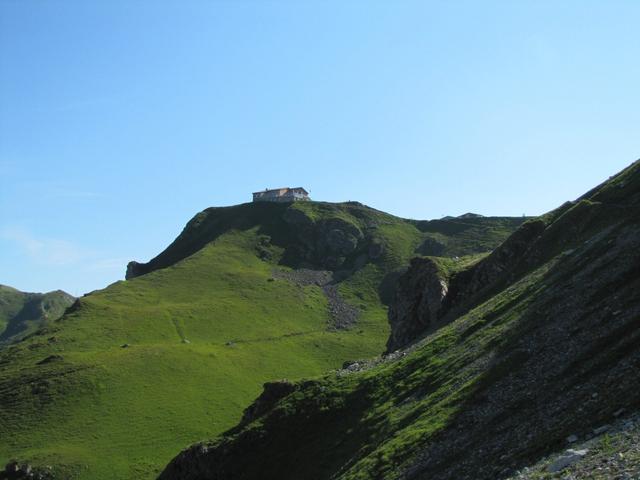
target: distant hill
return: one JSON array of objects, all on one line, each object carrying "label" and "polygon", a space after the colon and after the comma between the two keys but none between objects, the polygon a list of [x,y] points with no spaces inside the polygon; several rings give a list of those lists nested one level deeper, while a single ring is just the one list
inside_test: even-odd
[{"label": "distant hill", "polygon": [[127,279],[80,298],[64,316],[29,338],[0,351],[0,403],[3,407],[0,429],[0,463],[14,458],[37,466],[49,465],[59,478],[105,479],[154,478],[178,450],[194,442],[217,435],[238,422],[245,407],[259,394],[265,382],[282,377],[293,379],[320,375],[354,358],[374,357],[384,350],[389,333],[386,304],[392,300],[395,282],[415,255],[439,253],[469,264],[487,255],[524,221],[520,218],[490,218],[426,222],[402,219],[354,202],[344,203],[301,202],[292,204],[259,203],[207,209],[197,214],[169,247],[148,263],[131,263],[127,270]]},{"label": "distant hill", "polygon": [[460,215],[456,217],[452,216],[448,216],[442,217],[442,220],[449,220],[457,218],[460,219],[480,218],[484,217],[483,215],[470,212],[467,212],[467,213]]},{"label": "distant hill", "polygon": [[[237,425],[218,438],[183,451],[166,467],[161,480],[291,479],[320,480],[420,479],[457,480],[568,478],[585,479],[636,478],[640,468],[637,440],[640,396],[640,160],[585,195],[523,225],[489,255],[474,263],[433,257],[413,259],[410,268],[399,277],[389,314],[392,329],[386,357],[350,363],[317,379],[298,382],[283,381],[268,383]],[[575,444],[580,453],[566,450]]]},{"label": "distant hill", "polygon": [[25,293],[11,287],[0,285],[0,345],[17,341],[47,324],[61,317],[65,310],[75,301],[74,297],[64,291],[58,290],[46,293]]},{"label": "distant hill", "polygon": [[469,212],[459,216],[458,218],[464,219],[473,218],[481,218],[484,216],[482,215],[470,212]]}]

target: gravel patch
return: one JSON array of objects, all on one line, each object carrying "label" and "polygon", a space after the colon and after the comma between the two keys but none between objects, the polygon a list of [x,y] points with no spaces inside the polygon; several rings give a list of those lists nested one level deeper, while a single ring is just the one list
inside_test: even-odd
[{"label": "gravel patch", "polygon": [[274,279],[283,279],[302,287],[304,286],[315,285],[320,287],[327,298],[329,315],[331,320],[328,326],[329,330],[341,330],[350,328],[356,324],[360,312],[358,308],[347,303],[340,295],[338,291],[338,283],[334,280],[332,272],[324,270],[298,269],[286,271],[276,269],[272,273]]}]

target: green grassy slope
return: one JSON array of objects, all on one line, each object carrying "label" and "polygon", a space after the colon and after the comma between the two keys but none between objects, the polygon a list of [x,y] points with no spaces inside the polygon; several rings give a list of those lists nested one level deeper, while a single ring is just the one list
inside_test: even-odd
[{"label": "green grassy slope", "polygon": [[11,318],[15,317],[23,307],[25,302],[25,294],[14,288],[2,285],[0,285],[0,331],[4,331]]},{"label": "green grassy slope", "polygon": [[0,346],[17,341],[47,324],[61,317],[65,310],[74,302],[75,298],[65,292],[59,290],[46,293],[25,293],[11,287],[0,285]]},{"label": "green grassy slope", "polygon": [[[153,478],[180,448],[228,429],[239,420],[241,413],[269,379],[314,376],[339,366],[348,359],[374,356],[382,351],[388,334],[386,309],[379,296],[380,284],[388,274],[404,265],[425,236],[413,223],[355,204],[325,204],[316,202],[295,205],[253,204],[205,210],[192,219],[177,240],[150,263],[129,267],[130,278],[84,297],[60,320],[27,339],[0,352],[0,464],[14,458],[36,465],[51,465],[58,478],[109,479]],[[274,269],[286,270],[292,267],[331,268],[341,280],[337,288],[344,299],[361,310],[356,325],[346,330],[330,329],[326,297],[319,285],[301,285],[273,276]]]},{"label": "green grassy slope", "polygon": [[498,244],[502,242],[513,230],[527,218],[505,217],[463,217],[449,217],[441,220],[421,221],[415,222],[416,227],[423,233],[425,238],[417,249],[417,253],[429,256],[447,257],[471,255],[478,252],[490,251]]},{"label": "green grassy slope", "polygon": [[205,446],[195,446],[181,453],[166,469],[161,479],[349,479],[499,479],[555,450],[563,449],[567,435],[584,433],[611,420],[618,409],[637,410],[640,406],[640,191],[640,161],[585,196],[538,220],[538,232],[519,246],[520,232],[489,256],[468,268],[490,282],[469,297],[462,314],[410,349],[362,371],[339,370],[312,381],[299,382],[288,389],[294,391],[262,401],[260,412]]}]

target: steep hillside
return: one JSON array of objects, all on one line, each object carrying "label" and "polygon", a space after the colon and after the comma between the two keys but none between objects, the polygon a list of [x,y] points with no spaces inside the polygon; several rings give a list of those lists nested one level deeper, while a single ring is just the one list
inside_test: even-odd
[{"label": "steep hillside", "polygon": [[25,293],[11,287],[0,285],[0,346],[17,341],[47,324],[61,317],[65,310],[75,301],[74,297],[60,290],[44,293]]},{"label": "steep hillside", "polygon": [[640,164],[636,163],[576,201],[525,224],[487,258],[461,266],[438,259],[417,260],[400,279],[396,300],[390,314],[394,331],[405,329],[396,339],[399,346],[410,346],[378,361],[354,363],[315,380],[272,383],[246,412],[240,424],[212,442],[196,445],[179,454],[166,468],[160,479],[387,479],[503,479],[548,454],[566,449],[568,443],[602,434],[621,412],[635,412],[640,406]]},{"label": "steep hillside", "polygon": [[[404,220],[355,203],[335,204],[310,202],[293,204],[250,204],[206,210],[196,215],[168,248],[147,264],[130,263],[127,279],[79,299],[62,318],[21,342],[0,350],[0,463],[13,459],[38,466],[51,466],[55,477],[93,479],[154,478],[180,448],[228,429],[240,419],[243,409],[256,397],[265,381],[285,377],[293,379],[319,375],[353,358],[371,357],[381,352],[388,336],[385,301],[389,299],[393,281],[429,234],[438,233],[452,255],[486,252],[502,241],[523,219],[486,218],[479,222],[439,222],[427,231],[430,223]],[[465,234],[473,246],[457,238]]]}]

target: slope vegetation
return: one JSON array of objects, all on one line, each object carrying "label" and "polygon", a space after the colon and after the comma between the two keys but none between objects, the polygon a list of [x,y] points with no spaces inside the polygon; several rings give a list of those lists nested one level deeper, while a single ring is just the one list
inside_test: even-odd
[{"label": "slope vegetation", "polygon": [[[429,235],[438,234],[451,255],[487,253],[517,227],[523,219],[488,218],[466,224],[461,220],[442,222],[427,232],[428,223],[404,220],[355,203],[331,204],[310,202],[291,204],[250,204],[205,210],[194,217],[167,250],[146,264],[131,262],[125,280],[79,299],[63,317],[25,340],[0,351],[0,462],[13,459],[42,467],[50,466],[54,478],[112,479],[153,478],[180,448],[228,429],[240,419],[243,410],[260,391],[264,382],[283,377],[294,379],[322,374],[352,358],[371,357],[382,351],[388,335],[385,298],[393,279]],[[456,238],[463,234],[474,241],[472,247]],[[339,321],[347,314],[349,322]]]},{"label": "slope vegetation", "polygon": [[[197,445],[182,452],[166,468],[160,479],[409,479],[504,479],[552,452],[565,449],[567,437],[585,438],[624,411],[633,412],[640,406],[640,177],[639,161],[576,201],[525,224],[487,258],[451,272],[438,259],[426,266],[414,265],[405,275],[416,275],[426,281],[401,280],[402,299],[410,318],[397,318],[392,327],[418,321],[418,327],[403,330],[412,334],[414,343],[405,335],[396,340],[407,349],[393,352],[382,361],[354,364],[315,380],[269,384],[238,425],[212,442]],[[421,290],[409,295],[412,286]]]}]

